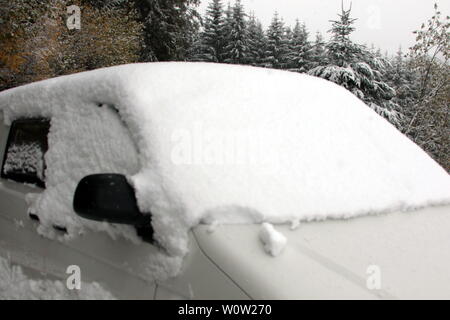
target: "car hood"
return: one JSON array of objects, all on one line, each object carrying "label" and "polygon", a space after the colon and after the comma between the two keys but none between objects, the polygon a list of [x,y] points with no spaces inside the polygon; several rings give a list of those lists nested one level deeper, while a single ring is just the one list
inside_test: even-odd
[{"label": "car hood", "polygon": [[208,257],[246,293],[254,299],[375,299],[383,298],[392,299],[450,298],[450,206],[423,209],[408,213],[402,212],[372,216],[367,216],[345,220],[332,220],[302,223],[299,228],[292,230],[287,226],[276,226],[288,239],[287,245],[282,253],[276,257],[267,255],[258,239],[259,225],[223,225],[213,231],[207,225],[199,225],[193,232],[200,247]]}]

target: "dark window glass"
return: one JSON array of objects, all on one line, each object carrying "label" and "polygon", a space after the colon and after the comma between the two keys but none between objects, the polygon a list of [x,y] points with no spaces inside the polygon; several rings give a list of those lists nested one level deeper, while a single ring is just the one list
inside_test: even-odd
[{"label": "dark window glass", "polygon": [[27,183],[34,184],[41,187],[45,187],[45,165],[44,156],[48,148],[48,143],[47,136],[49,131],[50,123],[48,119],[21,119],[13,122],[11,126],[6,147],[6,150],[2,164],[1,177],[23,183]]}]

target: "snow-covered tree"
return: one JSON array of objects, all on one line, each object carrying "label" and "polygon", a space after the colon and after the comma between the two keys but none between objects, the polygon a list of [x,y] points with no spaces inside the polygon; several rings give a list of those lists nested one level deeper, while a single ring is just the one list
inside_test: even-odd
[{"label": "snow-covered tree", "polygon": [[[231,28],[233,21],[233,9],[229,1],[228,3],[224,13],[225,15],[224,19],[223,34],[223,38],[224,44],[226,47],[226,45],[230,39],[231,29]],[[228,57],[225,51],[222,58],[224,62]]]},{"label": "snow-covered tree", "polygon": [[248,39],[249,57],[249,64],[256,66],[264,66],[265,58],[265,54],[267,42],[262,25],[255,17],[252,13],[249,18],[247,30]]},{"label": "snow-covered tree", "polygon": [[197,40],[196,47],[197,53],[195,59],[196,60],[212,62],[223,62],[225,41],[224,36],[224,12],[222,2],[221,0],[212,0],[207,7],[206,14],[204,20],[204,28]]},{"label": "snow-covered tree", "polygon": [[417,74],[410,65],[410,60],[405,57],[401,47],[400,47],[394,58],[391,58],[390,66],[385,74],[385,78],[389,85],[395,89],[396,93],[395,97],[393,99],[394,102],[401,106],[402,112],[406,118],[409,118],[413,109],[412,107],[415,103],[418,97],[419,88]]},{"label": "snow-covered tree", "polygon": [[426,24],[423,23],[420,30],[414,31],[416,35],[416,44],[410,50],[409,54],[412,63],[412,67],[418,72],[420,79],[419,103],[425,103],[430,102],[439,104],[443,101],[448,102],[448,91],[450,86],[448,76],[450,56],[450,16],[443,17],[436,3],[434,6],[435,12],[432,18],[428,20]]},{"label": "snow-covered tree", "polygon": [[288,39],[286,35],[283,21],[279,17],[277,12],[275,12],[271,22],[266,33],[267,35],[267,42],[266,51],[265,66],[270,68],[281,69],[286,68],[287,64],[287,55],[289,50],[288,45]]},{"label": "snow-covered tree", "polygon": [[288,46],[289,50],[287,56],[288,62],[288,66],[289,70],[299,72],[304,72],[308,71],[310,67],[312,51],[312,47],[308,39],[308,32],[305,25],[301,23],[297,20],[294,28],[289,38],[289,42]]},{"label": "snow-covered tree", "polygon": [[227,42],[224,50],[226,58],[224,62],[238,64],[243,64],[248,62],[250,58],[246,22],[244,9],[240,1],[241,0],[236,0],[232,10],[232,16],[228,28],[229,34],[227,38]]},{"label": "snow-covered tree", "polygon": [[385,80],[386,74],[390,68],[390,61],[385,57],[381,56],[379,51],[375,53],[370,52],[365,46],[361,46],[361,51],[359,56],[360,62],[351,65],[357,73],[360,78],[360,89],[364,96],[362,99],[372,108],[378,113],[387,119],[399,129],[402,125],[403,114],[400,106],[395,101],[396,92],[394,88],[389,85]]},{"label": "snow-covered tree", "polygon": [[417,73],[417,90],[418,96],[415,102],[411,107],[413,109],[406,128],[406,134],[439,162],[443,166],[450,172],[450,102],[450,35],[450,16],[442,16],[442,14],[435,3],[433,16],[416,31],[416,43],[410,50],[409,54],[410,62],[409,67]]},{"label": "snow-covered tree", "polygon": [[332,23],[332,27],[330,31],[333,36],[327,45],[327,50],[329,58],[332,61],[334,65],[341,67],[347,67],[351,63],[356,60],[360,49],[358,45],[352,42],[350,35],[355,29],[353,25],[357,19],[350,17],[351,9],[345,11],[342,7],[342,11],[338,15],[340,19],[331,21]]},{"label": "snow-covered tree", "polygon": [[395,90],[383,81],[383,75],[389,62],[376,54],[371,53],[366,47],[355,43],[350,39],[350,35],[355,29],[353,25],[356,19],[350,17],[351,8],[345,11],[343,7],[338,20],[332,21],[332,26],[331,31],[332,37],[326,46],[326,51],[327,59],[326,64],[317,66],[308,72],[312,75],[318,76],[336,83],[344,87],[353,93],[367,104],[378,113],[382,115],[395,125],[400,127],[401,115],[399,112],[399,107],[391,100],[395,95]]},{"label": "snow-covered tree", "polygon": [[327,60],[325,46],[325,42],[321,33],[317,31],[316,35],[314,43],[313,42],[310,58],[310,65],[311,69],[321,65],[323,65],[327,64]]},{"label": "snow-covered tree", "polygon": [[188,50],[193,45],[194,35],[199,28],[200,18],[196,8],[200,0],[157,0],[147,1],[133,0],[140,13],[140,19],[144,26],[144,40],[145,46],[141,57],[143,61],[157,61],[180,60],[185,60]]}]

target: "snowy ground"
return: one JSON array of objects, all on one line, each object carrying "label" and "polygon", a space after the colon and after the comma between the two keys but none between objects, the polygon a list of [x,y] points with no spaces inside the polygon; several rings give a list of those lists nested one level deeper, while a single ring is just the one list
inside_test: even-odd
[{"label": "snowy ground", "polygon": [[114,237],[122,235],[133,241],[140,241],[131,227],[110,225],[87,221],[76,216],[71,209],[73,192],[78,181],[86,174],[104,172],[125,173],[135,188],[139,207],[144,212],[151,212],[157,241],[168,251],[150,262],[158,264],[149,269],[158,271],[157,279],[178,273],[180,261],[187,251],[187,230],[198,223],[289,223],[330,218],[345,218],[450,203],[450,176],[417,146],[348,91],[325,80],[301,74],[248,67],[198,63],[150,63],[115,67],[48,80],[0,93],[0,107],[7,123],[19,117],[47,116],[52,118],[46,162],[47,190],[41,195],[30,198],[30,210],[39,215],[42,223],[38,231],[51,238],[53,224],[66,226],[71,238],[87,230],[106,231]]}]

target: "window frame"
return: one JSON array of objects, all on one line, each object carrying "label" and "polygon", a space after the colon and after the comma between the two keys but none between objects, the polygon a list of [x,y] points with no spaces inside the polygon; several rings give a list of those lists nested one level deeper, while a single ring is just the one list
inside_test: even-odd
[{"label": "window frame", "polygon": [[[1,178],[14,181],[19,183],[26,184],[24,183],[36,185],[41,188],[45,189],[45,173],[46,167],[45,158],[45,154],[48,150],[48,135],[50,128],[50,119],[46,118],[20,118],[13,121],[9,129],[8,136],[5,147],[1,167],[0,174]],[[7,159],[9,149],[13,141],[16,131],[22,127],[19,126],[26,124],[34,124],[39,123],[43,124],[46,128],[45,143],[45,150],[43,153],[44,157],[43,161],[43,179],[41,179],[36,175],[29,174],[25,173],[5,173],[4,170],[5,163]]]}]

